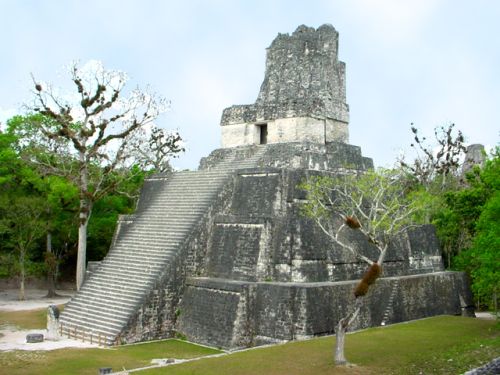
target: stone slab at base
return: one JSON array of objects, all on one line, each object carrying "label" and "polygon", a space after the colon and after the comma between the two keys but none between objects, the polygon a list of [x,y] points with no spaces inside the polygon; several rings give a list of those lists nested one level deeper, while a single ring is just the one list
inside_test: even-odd
[{"label": "stone slab at base", "polygon": [[40,343],[44,341],[44,335],[42,334],[32,334],[34,333],[26,335],[26,342],[29,343]]}]

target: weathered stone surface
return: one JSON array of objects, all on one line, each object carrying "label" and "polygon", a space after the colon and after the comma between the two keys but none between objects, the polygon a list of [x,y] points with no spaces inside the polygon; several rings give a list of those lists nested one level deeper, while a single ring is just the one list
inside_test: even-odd
[{"label": "weathered stone surface", "polygon": [[464,176],[474,168],[474,166],[483,166],[486,159],[486,153],[483,144],[470,144],[466,150],[466,154],[464,162],[462,166],[462,176]]},{"label": "weathered stone surface", "polygon": [[204,170],[209,170],[219,164],[222,160],[241,159],[253,154],[258,147],[262,150],[262,154],[257,164],[258,167],[270,168],[268,167],[314,170],[336,172],[355,171],[363,171],[373,167],[373,159],[362,156],[360,147],[340,142],[329,142],[325,144],[306,142],[292,142],[294,143],[276,144],[268,144],[264,146],[258,146],[254,145],[231,148],[223,148],[215,150],[207,157],[201,159],[199,169]]},{"label": "weathered stone surface", "polygon": [[[202,343],[232,349],[239,347],[299,339],[326,334],[333,334],[339,319],[345,315],[354,302],[353,290],[358,281],[302,283],[250,282],[238,282],[221,279],[194,278],[188,279],[178,325],[180,330],[191,340]],[[355,322],[353,329],[358,329],[444,314],[461,314],[460,295],[469,289],[463,273],[453,272],[437,272],[428,274],[377,279],[376,286],[369,291],[359,317]],[[455,288],[450,292],[450,285]]]},{"label": "weathered stone surface", "polygon": [[465,372],[464,375],[495,375],[500,374],[500,357],[497,357],[499,358],[494,359],[488,363],[478,368]]},{"label": "weathered stone surface", "polygon": [[[279,34],[267,50],[265,77],[255,104],[233,106],[224,110],[221,121],[222,129],[222,147],[232,147],[250,144],[267,143],[304,142],[325,143],[333,141],[347,142],[349,117],[345,94],[345,63],[338,61],[338,32],[330,25],[324,25],[316,29],[300,25],[292,35]],[[263,125],[265,126],[266,140],[262,139]]]},{"label": "weathered stone surface", "polygon": [[60,340],[59,329],[59,318],[60,312],[59,308],[55,305],[49,305],[47,311],[47,330],[46,339],[51,340]]}]

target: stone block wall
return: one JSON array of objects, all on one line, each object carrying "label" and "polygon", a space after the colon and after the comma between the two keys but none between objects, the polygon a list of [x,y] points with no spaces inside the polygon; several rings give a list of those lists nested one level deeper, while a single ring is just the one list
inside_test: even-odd
[{"label": "stone block wall", "polygon": [[[350,280],[360,278],[367,266],[360,262],[349,252],[332,242],[311,219],[304,217],[300,214],[300,207],[305,195],[296,185],[303,179],[313,174],[329,174],[325,172],[268,168],[264,169],[239,171],[233,182],[233,192],[227,206],[226,214],[217,216],[209,239],[207,255],[207,276],[219,278],[253,281],[312,282]],[[440,253],[433,226],[422,226],[410,230],[393,244],[388,251],[384,268],[384,276],[393,276],[443,271]],[[374,260],[378,258],[378,251],[359,232],[344,233],[345,240],[353,244],[362,253]]]},{"label": "stone block wall", "polygon": [[[192,278],[187,281],[186,292],[181,303],[178,328],[189,340],[229,349],[300,339],[334,333],[337,322],[352,309],[355,301],[353,291],[358,281],[302,283],[248,282],[205,278]],[[460,315],[466,306],[462,301],[472,301],[466,277],[462,272],[437,272],[430,274],[384,278],[379,279],[370,290],[362,305],[359,317],[353,324],[353,330],[445,314]]]}]

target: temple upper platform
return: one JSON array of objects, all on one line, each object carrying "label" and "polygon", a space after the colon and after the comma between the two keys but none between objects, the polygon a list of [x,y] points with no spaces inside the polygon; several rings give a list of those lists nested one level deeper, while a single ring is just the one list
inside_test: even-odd
[{"label": "temple upper platform", "polygon": [[257,144],[299,142],[327,143],[333,141],[348,142],[349,107],[346,103],[345,86],[345,64],[338,60],[338,33],[333,26],[326,24],[317,29],[300,25],[293,34],[279,34],[267,50],[265,77],[255,104],[230,106],[223,111],[221,122],[223,148]]}]

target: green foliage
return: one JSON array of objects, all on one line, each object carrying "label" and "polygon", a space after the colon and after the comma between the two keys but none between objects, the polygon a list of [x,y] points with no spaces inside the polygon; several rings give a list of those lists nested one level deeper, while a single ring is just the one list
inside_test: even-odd
[{"label": "green foliage", "polygon": [[482,212],[476,227],[477,234],[469,251],[472,265],[471,275],[473,279],[473,287],[476,294],[479,298],[483,298],[490,307],[498,311],[497,298],[500,291],[500,189],[489,199]]},{"label": "green foliage", "polygon": [[328,229],[322,222],[330,221],[339,216],[348,226],[353,227],[349,220],[359,223],[358,229],[364,233],[370,241],[381,248],[386,248],[389,242],[399,233],[414,223],[415,218],[419,217],[425,202],[421,199],[414,199],[420,191],[408,191],[405,187],[405,179],[398,170],[379,169],[375,171],[371,170],[359,175],[340,175],[333,177],[318,176],[312,177],[298,186],[307,192],[307,201],[302,206],[302,212],[305,216],[315,219],[325,231],[331,233],[331,238],[335,240],[336,235],[332,233],[332,228]]},{"label": "green foliage", "polygon": [[471,247],[465,251],[461,252],[455,260],[456,267],[466,271],[471,275],[473,291],[480,306],[485,306],[498,312],[498,294],[500,291],[500,224],[500,189],[489,198],[483,209],[475,228],[476,234],[472,241]]},{"label": "green foliage", "polygon": [[[56,140],[45,137],[41,129],[57,129],[57,123],[39,113],[23,116],[15,116],[7,122],[7,133],[0,133],[0,206],[6,209],[26,199],[43,199],[43,206],[36,214],[42,218],[44,231],[34,243],[29,256],[25,263],[27,273],[40,276],[45,271],[58,272],[60,265],[64,267],[62,274],[69,275],[68,268],[74,268],[73,264],[78,234],[78,215],[80,194],[77,184],[76,161],[68,150],[68,145],[60,138]],[[119,214],[130,214],[135,207],[135,199],[147,173],[143,171],[137,166],[110,171],[94,163],[89,165],[92,182],[89,187],[90,191],[102,190],[92,209],[92,215],[89,224],[89,251],[88,260],[101,260],[106,254],[109,248]],[[0,277],[11,277],[18,273],[19,268],[13,257],[13,233],[5,228],[0,233],[0,254],[1,260]],[[52,254],[47,258],[45,236],[49,232],[51,236]],[[54,167],[59,168],[61,173],[54,174]],[[51,266],[47,267],[45,260],[50,258]],[[75,124],[74,131],[79,127]]]},{"label": "green foliage", "polygon": [[500,226],[500,214],[498,210],[498,196],[500,189],[500,148],[498,147],[483,167],[475,166],[463,179],[459,161],[465,150],[464,137],[460,131],[454,134],[453,124],[435,129],[435,139],[438,143],[430,146],[412,124],[414,142],[412,146],[417,153],[417,158],[411,163],[406,163],[403,157],[399,162],[401,169],[406,172],[411,189],[420,192],[414,195],[427,208],[419,219],[434,224],[443,250],[447,267],[467,271],[472,279],[472,287],[479,305],[484,305],[497,309],[497,298],[500,276],[497,270],[500,260],[498,253],[500,238],[498,230]]},{"label": "green foliage", "polygon": [[441,197],[443,204],[440,210],[435,213],[432,222],[437,226],[437,232],[446,254],[450,257],[454,257],[453,262],[455,268],[469,273],[472,279],[472,286],[477,302],[496,309],[497,303],[497,295],[499,290],[500,276],[498,272],[500,241],[500,149],[499,148],[486,163],[483,168],[476,167],[467,177],[467,185],[442,193]]},{"label": "green foliage", "polygon": [[117,222],[118,215],[132,213],[134,201],[122,195],[108,195],[97,201],[94,206],[93,213],[89,222],[88,233],[88,260],[100,260],[106,255],[111,243]]}]

